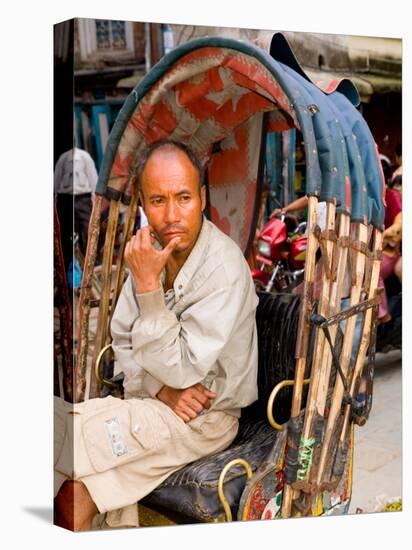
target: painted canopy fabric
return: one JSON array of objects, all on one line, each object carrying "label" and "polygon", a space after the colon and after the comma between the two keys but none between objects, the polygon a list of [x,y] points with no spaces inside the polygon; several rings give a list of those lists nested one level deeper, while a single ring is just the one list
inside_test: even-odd
[{"label": "painted canopy fabric", "polygon": [[[155,66],[128,97],[113,127],[99,176],[97,192],[111,198],[128,197],[137,191],[133,172],[136,161],[145,147],[158,140],[168,138],[181,141],[190,146],[207,168],[212,221],[246,250],[254,231],[262,174],[262,152],[266,132],[281,132],[295,127],[302,132],[305,146],[307,193],[330,199],[337,197],[344,211],[351,212],[351,198],[357,197],[357,190],[366,191],[367,197],[362,203],[370,204],[365,215],[371,215],[373,223],[379,227],[383,224],[382,183],[378,181],[377,158],[370,153],[375,146],[373,140],[359,121],[360,114],[353,105],[354,94],[352,86],[336,87],[327,94],[292,68],[276,60],[268,53],[250,44],[218,37],[194,39],[174,49]],[[347,147],[348,128],[355,129],[362,133],[361,161],[367,163],[371,173],[366,187],[356,174],[362,174],[356,147]],[[349,168],[357,162],[357,172]],[[344,115],[339,114],[344,101]],[[345,89],[352,99],[344,95]]]},{"label": "painted canopy fabric", "polygon": [[[340,209],[350,213],[353,221],[370,222],[378,228],[382,228],[384,219],[385,195],[385,184],[377,146],[362,114],[356,108],[360,103],[360,97],[355,85],[348,78],[325,80],[314,82],[307,75],[299,63],[291,47],[282,33],[275,33],[271,40],[270,53],[273,58],[316,99],[317,105],[331,130],[336,120],[335,136],[328,135],[328,131],[321,132],[319,140],[334,139],[336,152],[339,157],[339,146],[336,140],[336,131],[341,141],[343,132],[347,153],[343,153],[343,167],[337,158],[337,172],[345,178],[345,191],[340,190],[335,196],[340,197]],[[348,185],[348,162],[349,168],[350,185]],[[346,192],[346,202],[343,196]]]},{"label": "painted canopy fabric", "polygon": [[[208,181],[212,206],[211,220],[245,249],[249,238],[255,204],[259,156],[262,137],[262,113],[268,112],[268,128],[272,131],[280,131],[299,126],[287,96],[271,73],[252,56],[228,48],[204,47],[190,51],[176,60],[149,89],[130,115],[118,145],[107,183],[109,188],[129,194],[135,192],[132,175],[135,162],[143,148],[156,141],[167,138],[183,142],[190,146],[204,164],[208,164]],[[219,149],[213,152],[215,144],[219,144]]]}]

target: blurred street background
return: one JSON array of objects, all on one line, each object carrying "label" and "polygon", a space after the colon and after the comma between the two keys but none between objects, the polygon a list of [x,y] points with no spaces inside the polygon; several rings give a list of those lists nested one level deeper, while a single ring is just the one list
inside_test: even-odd
[{"label": "blurred street background", "polygon": [[358,510],[365,513],[381,510],[383,505],[392,500],[398,500],[402,495],[402,435],[401,431],[402,419],[402,374],[401,353],[398,349],[390,352],[378,354],[376,358],[373,405],[370,417],[364,427],[355,427],[355,446],[354,457],[353,490],[350,509],[350,513],[354,513]]}]

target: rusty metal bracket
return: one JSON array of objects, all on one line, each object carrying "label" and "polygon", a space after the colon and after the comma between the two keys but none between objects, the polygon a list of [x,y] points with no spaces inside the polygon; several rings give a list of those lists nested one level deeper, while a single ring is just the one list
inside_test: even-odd
[{"label": "rusty metal bracket", "polygon": [[360,252],[366,255],[367,257],[370,252],[369,250],[366,242],[358,240],[352,240],[350,246],[353,250]]},{"label": "rusty metal bracket", "polygon": [[374,261],[381,261],[383,256],[382,250],[377,250],[373,252],[368,250],[367,254],[368,258]]},{"label": "rusty metal bracket", "polygon": [[337,242],[341,248],[349,248],[350,246],[351,238],[348,236],[343,236],[339,237]]},{"label": "rusty metal bracket", "polygon": [[374,307],[379,304],[380,297],[377,293],[373,298],[369,300],[365,300],[338,313],[328,318],[323,318],[322,323],[319,319],[310,318],[311,321],[314,322],[323,328],[325,326],[329,326],[337,324],[347,319],[352,316],[363,312],[370,308]]}]

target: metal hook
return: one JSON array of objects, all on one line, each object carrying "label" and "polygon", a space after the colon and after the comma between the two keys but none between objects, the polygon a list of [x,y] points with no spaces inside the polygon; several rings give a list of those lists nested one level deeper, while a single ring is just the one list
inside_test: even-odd
[{"label": "metal hook", "polygon": [[100,384],[103,384],[111,388],[117,388],[117,385],[109,380],[106,379],[101,375],[100,370],[100,363],[103,356],[108,349],[112,347],[111,343],[103,347],[98,356],[96,360],[95,367],[95,374],[96,378]]},{"label": "metal hook", "polygon": [[[273,404],[276,397],[280,390],[288,386],[293,386],[295,382],[294,380],[284,380],[276,385],[270,394],[267,406],[267,414],[268,420],[270,424],[275,430],[279,431],[283,430],[284,426],[276,422],[273,416]],[[309,383],[311,379],[305,379],[303,382],[304,385]]]},{"label": "metal hook", "polygon": [[218,495],[224,509],[226,517],[226,521],[232,521],[232,515],[231,511],[230,506],[224,494],[223,487],[224,482],[224,478],[229,470],[234,466],[239,464],[245,468],[247,475],[249,480],[253,475],[252,468],[246,460],[238,458],[231,461],[224,467],[219,477],[218,486]]}]

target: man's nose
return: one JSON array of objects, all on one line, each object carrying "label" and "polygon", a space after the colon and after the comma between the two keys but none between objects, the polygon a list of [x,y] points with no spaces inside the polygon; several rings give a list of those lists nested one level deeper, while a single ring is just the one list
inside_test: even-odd
[{"label": "man's nose", "polygon": [[169,224],[178,222],[179,221],[179,209],[177,204],[172,200],[171,200],[167,202],[165,215],[166,217],[165,221]]}]

